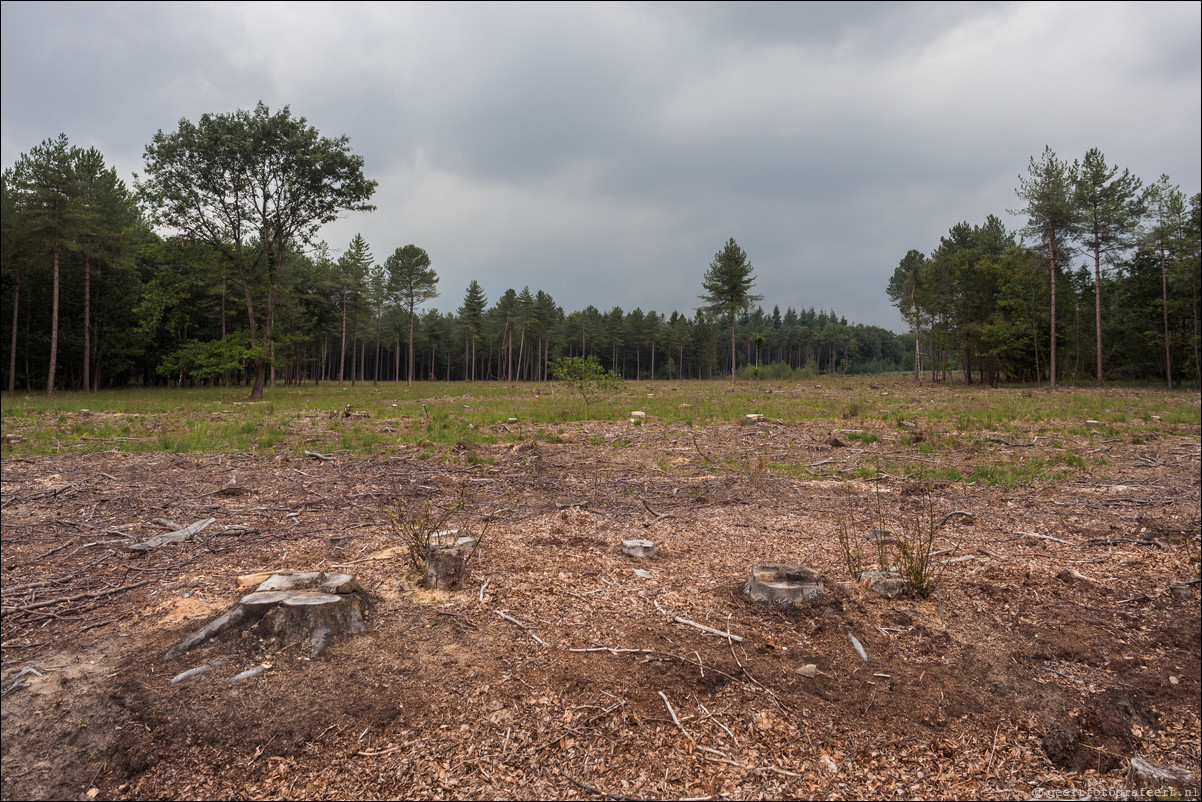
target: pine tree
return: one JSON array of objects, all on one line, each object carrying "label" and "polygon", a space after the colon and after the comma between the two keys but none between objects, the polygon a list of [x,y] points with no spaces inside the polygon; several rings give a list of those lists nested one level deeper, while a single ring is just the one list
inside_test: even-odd
[{"label": "pine tree", "polygon": [[1038,163],[1033,156],[1030,161],[1027,177],[1019,177],[1020,184],[1015,194],[1028,205],[1012,213],[1027,216],[1028,223],[1024,231],[1037,239],[1045,251],[1050,280],[1050,358],[1049,365],[1050,387],[1055,390],[1057,383],[1056,343],[1056,278],[1061,263],[1068,261],[1069,255],[1066,240],[1078,220],[1073,195],[1076,171],[1064,161],[1057,159],[1055,152],[1045,145],[1044,153]]},{"label": "pine tree", "polygon": [[1142,212],[1139,194],[1141,181],[1124,169],[1120,176],[1117,166],[1107,167],[1104,156],[1098,148],[1091,148],[1076,171],[1074,194],[1078,215],[1076,230],[1079,239],[1087,252],[1093,256],[1094,270],[1097,384],[1104,385],[1101,288],[1103,263],[1113,264],[1121,254],[1133,245]]},{"label": "pine tree", "polygon": [[468,285],[462,306],[458,310],[459,317],[464,327],[465,335],[465,363],[469,366],[465,371],[465,380],[470,381],[476,381],[476,341],[479,336],[483,322],[483,314],[487,306],[487,300],[482,289],[477,281],[473,279]]},{"label": "pine tree", "polygon": [[19,158],[13,170],[12,188],[16,210],[21,222],[21,236],[42,242],[52,255],[52,302],[50,332],[50,349],[46,388],[46,397],[54,396],[58,351],[60,276],[60,258],[72,240],[78,221],[78,207],[74,204],[76,192],[74,166],[77,150],[71,148],[65,134],[60,134],[56,139],[44,141]]},{"label": "pine tree", "polygon": [[438,277],[430,267],[431,261],[426,251],[416,245],[410,244],[397,249],[385,262],[385,268],[388,272],[390,286],[396,294],[402,306],[407,310],[409,318],[408,368],[407,385],[412,387],[414,368],[414,319],[416,307],[438,296],[436,288]]},{"label": "pine tree", "polygon": [[732,386],[735,380],[736,355],[735,334],[736,319],[739,312],[750,308],[751,304],[762,300],[762,296],[750,294],[755,281],[747,255],[732,237],[721,251],[716,254],[703,278],[703,289],[707,293],[700,298],[707,303],[704,309],[719,314],[726,314],[730,319],[731,353],[730,367]]}]

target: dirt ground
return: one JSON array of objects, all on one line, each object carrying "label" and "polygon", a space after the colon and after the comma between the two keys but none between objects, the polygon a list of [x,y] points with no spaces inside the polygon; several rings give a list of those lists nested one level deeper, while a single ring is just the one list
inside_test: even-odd
[{"label": "dirt ground", "polygon": [[[690,430],[652,420],[641,426],[600,422],[525,433],[527,440],[458,448],[457,458],[336,458],[99,454],[3,459],[3,799],[264,798],[580,799],[1005,798],[1100,795],[1121,785],[1134,755],[1197,772],[1200,758],[1199,446],[1197,425],[1131,445],[1128,438],[1105,443],[1106,467],[1083,469],[1071,480],[1012,487],[941,484],[926,490],[901,478],[854,479],[856,465],[897,441],[832,446],[829,429],[773,421]],[[345,571],[373,593],[366,634],[339,638],[316,660],[306,647],[247,636],[220,637],[168,663],[165,650],[241,598],[238,575],[277,569]],[[495,512],[463,591],[417,590],[387,509],[451,497],[469,487],[474,510]],[[953,511],[935,541],[941,572],[935,597],[886,599],[851,580],[836,537],[843,523],[874,561],[871,528]],[[827,596],[803,609],[780,609],[750,602],[741,591],[751,564],[795,561],[823,572]],[[155,517],[186,525],[209,516],[216,521],[193,539],[138,554],[123,547],[163,532]],[[821,464],[844,482],[773,477],[761,461]],[[622,556],[620,541],[653,539],[660,555],[648,562]],[[1040,449],[1009,434],[997,437],[997,449]],[[257,664],[270,667],[254,678],[230,684],[229,678]],[[678,621],[678,617],[743,638],[741,643]],[[178,673],[207,663],[212,670],[173,684]]]}]

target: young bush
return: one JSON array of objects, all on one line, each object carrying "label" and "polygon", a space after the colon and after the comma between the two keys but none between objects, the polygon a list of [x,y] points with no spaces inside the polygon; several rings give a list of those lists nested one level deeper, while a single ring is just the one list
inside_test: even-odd
[{"label": "young bush", "polygon": [[935,515],[934,504],[929,487],[923,487],[921,507],[910,516],[901,519],[901,534],[896,542],[897,559],[897,570],[909,583],[915,594],[922,598],[928,598],[935,593],[942,568],[932,560],[935,540],[940,524]]},{"label": "young bush", "polygon": [[551,367],[553,379],[565,382],[581,395],[586,405],[586,411],[590,408],[591,402],[597,398],[620,390],[625,383],[619,375],[603,367],[597,357],[592,355],[585,357],[565,357],[555,361]]},{"label": "young bush", "polygon": [[[491,517],[485,515],[477,526],[472,515],[473,501],[472,492],[466,483],[460,486],[454,499],[447,503],[440,503],[433,497],[398,500],[387,511],[390,526],[408,548],[408,557],[413,569],[420,575],[423,586],[451,588],[458,587],[466,577],[470,562],[484,542]],[[475,543],[463,549],[453,548],[461,538],[471,538]]]}]

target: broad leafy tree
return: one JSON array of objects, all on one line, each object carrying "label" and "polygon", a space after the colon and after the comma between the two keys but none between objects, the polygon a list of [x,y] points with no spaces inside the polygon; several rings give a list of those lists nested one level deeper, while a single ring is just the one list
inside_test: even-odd
[{"label": "broad leafy tree", "polygon": [[731,380],[733,385],[735,378],[736,356],[735,326],[738,314],[747,309],[755,302],[762,300],[762,296],[751,294],[755,281],[752,267],[746,254],[732,236],[722,250],[717,252],[703,278],[703,288],[706,292],[700,298],[707,303],[704,308],[717,314],[724,314],[729,316],[731,341]]},{"label": "broad leafy tree", "polygon": [[368,203],[377,185],[363,175],[363,158],[351,153],[348,137],[325,138],[303,118],[293,117],[288,106],[273,114],[261,101],[254,110],[202,116],[197,124],[183,119],[174,133],[157,132],[145,151],[146,178],[136,184],[154,223],[185,238],[207,242],[220,250],[236,270],[245,293],[251,346],[257,350],[252,398],[261,398],[272,348],[276,298],[281,272],[290,250],[312,241],[320,227],[347,211],[366,211],[375,208]]}]

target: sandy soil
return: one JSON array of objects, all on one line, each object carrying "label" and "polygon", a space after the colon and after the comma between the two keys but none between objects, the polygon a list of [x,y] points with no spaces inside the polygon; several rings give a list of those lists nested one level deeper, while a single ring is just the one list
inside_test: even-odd
[{"label": "sandy soil", "polygon": [[[832,446],[829,430],[766,422],[710,427],[696,433],[668,424],[589,424],[495,446],[462,446],[451,460],[404,455],[373,459],[101,454],[3,460],[3,799],[365,798],[1023,798],[1117,789],[1133,756],[1199,771],[1199,451],[1197,426],[1135,444],[1107,443],[1105,467],[1082,470],[1071,480],[1006,488],[949,484],[925,488],[898,477],[852,479],[857,465],[897,442]],[[236,576],[275,569],[346,571],[375,595],[365,634],[338,639],[315,661],[305,647],[244,635],[219,638],[168,663],[165,650],[241,598]],[[497,511],[462,591],[419,590],[387,512],[452,499],[466,486],[476,513]],[[937,534],[938,592],[932,599],[879,597],[849,576],[836,534],[844,527],[873,562],[872,528],[904,532],[901,523],[953,512]],[[827,595],[802,609],[782,609],[749,602],[741,591],[752,563],[794,561],[823,572]],[[186,525],[209,516],[217,520],[193,539],[139,554],[123,547],[164,532],[156,517]],[[844,482],[773,477],[762,465],[790,460],[824,465]],[[618,545],[631,537],[653,539],[660,553],[653,562],[623,558]],[[1010,434],[998,438],[997,449],[1039,450]],[[678,617],[739,636],[741,643],[675,621]],[[271,666],[252,680],[227,681],[255,664]],[[182,683],[171,677],[205,663],[214,668]]]}]

